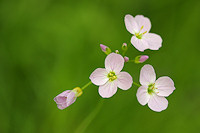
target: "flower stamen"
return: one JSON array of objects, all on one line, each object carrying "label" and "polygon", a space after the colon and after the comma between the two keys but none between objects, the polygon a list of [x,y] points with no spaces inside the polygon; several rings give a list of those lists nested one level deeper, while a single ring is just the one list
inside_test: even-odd
[{"label": "flower stamen", "polygon": [[148,32],[146,31],[143,33],[142,32],[143,35]]},{"label": "flower stamen", "polygon": [[116,77],[115,72],[111,71],[107,76],[108,77],[110,82],[111,82],[117,79],[117,75]]},{"label": "flower stamen", "polygon": [[155,92],[156,87],[155,89],[155,83],[149,85],[147,90],[148,94],[152,95],[152,94],[156,93]]},{"label": "flower stamen", "polygon": [[141,31],[144,27],[143,25],[140,29],[141,30],[137,33],[135,33],[135,35],[138,39],[142,39],[142,36],[146,33],[148,32],[146,31],[142,33],[140,33]]}]

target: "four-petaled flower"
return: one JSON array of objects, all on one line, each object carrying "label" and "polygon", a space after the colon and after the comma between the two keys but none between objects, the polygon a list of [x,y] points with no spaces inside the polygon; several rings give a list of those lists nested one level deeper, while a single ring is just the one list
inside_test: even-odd
[{"label": "four-petaled flower", "polygon": [[166,98],[165,97],[169,96],[175,89],[173,80],[170,78],[166,76],[161,77],[156,80],[156,75],[154,69],[151,65],[144,65],[141,70],[140,75],[140,82],[142,86],[139,87],[136,95],[138,100],[141,105],[145,105],[148,103],[149,108],[153,110],[154,111],[159,112],[166,109],[168,105],[168,102]]},{"label": "four-petaled flower", "polygon": [[153,33],[149,33],[149,32],[151,28],[151,24],[150,20],[142,15],[138,15],[134,17],[130,15],[126,15],[125,18],[125,24],[126,28],[130,33],[134,35],[131,39],[131,42],[134,47],[140,51],[142,51],[142,52],[147,49],[156,50],[158,50],[162,45],[162,38],[158,35]]},{"label": "four-petaled flower", "polygon": [[126,72],[119,72],[123,69],[124,63],[124,59],[121,55],[114,53],[112,53],[108,55],[105,60],[105,69],[103,68],[97,68],[89,77],[93,84],[98,85],[99,87],[99,94],[104,98],[108,98],[113,96],[117,91],[117,87],[121,88],[122,90],[126,90],[130,88],[131,87],[133,82],[132,78],[130,74]]}]

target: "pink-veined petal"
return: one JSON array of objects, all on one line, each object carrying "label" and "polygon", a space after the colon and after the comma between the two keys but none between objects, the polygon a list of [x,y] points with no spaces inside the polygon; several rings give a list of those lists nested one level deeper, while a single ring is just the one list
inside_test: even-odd
[{"label": "pink-veined petal", "polygon": [[54,98],[54,100],[57,104],[57,107],[62,110],[66,108],[75,102],[77,97],[75,96],[75,92],[71,91],[72,90],[69,90],[65,91],[57,96],[58,97]]},{"label": "pink-veined petal", "polygon": [[149,48],[148,44],[145,40],[141,39],[139,39],[135,36],[134,35],[131,39],[131,42],[134,47],[138,50],[142,52],[145,52],[143,51]]},{"label": "pink-veined petal", "polygon": [[137,91],[137,94],[136,94],[138,102],[142,105],[146,105],[148,102],[150,98],[150,96],[147,91],[147,86],[140,86]]},{"label": "pink-veined petal", "polygon": [[67,104],[58,104],[57,107],[61,110],[62,110],[68,107]]},{"label": "pink-veined petal", "polygon": [[67,106],[69,106],[73,103],[75,102],[77,97],[74,95],[76,95],[75,92],[71,91],[68,96],[67,99]]},{"label": "pink-veined petal", "polygon": [[133,80],[130,74],[126,72],[121,72],[117,75],[117,79],[118,87],[123,90],[129,90],[127,89],[131,88],[133,81]]},{"label": "pink-veined petal", "polygon": [[140,83],[143,85],[147,85],[147,86],[152,83],[154,83],[156,79],[156,75],[153,67],[152,66],[147,64],[148,65],[144,65],[141,70],[140,73]]},{"label": "pink-veined petal", "polygon": [[153,110],[153,111],[160,112],[164,110],[168,107],[168,102],[166,98],[161,96],[159,96],[155,94],[151,96],[149,101],[148,104],[149,108]]},{"label": "pink-veined petal", "polygon": [[111,82],[109,80],[106,84],[99,86],[99,90],[98,90],[101,97],[105,98],[109,98],[113,96],[117,91],[117,84],[116,80]]},{"label": "pink-veined petal", "polygon": [[[149,32],[151,28],[151,23],[149,19],[150,18],[145,17],[142,15],[139,15],[135,16],[135,21],[137,22],[139,29],[141,29],[140,33]],[[142,29],[140,28],[143,27]]]},{"label": "pink-veined petal", "polygon": [[106,69],[102,68],[98,68],[89,76],[91,77],[89,77],[92,83],[96,85],[103,85],[104,84],[109,80],[107,76],[108,72],[107,73]]},{"label": "pink-veined petal", "polygon": [[143,35],[143,39],[148,43],[149,49],[154,50],[158,50],[162,45],[162,38],[158,35],[154,33],[147,33]]},{"label": "pink-veined petal", "polygon": [[157,95],[161,96],[165,96],[166,97],[170,95],[175,89],[173,80],[169,77],[165,76],[158,78],[155,83],[155,87],[159,90],[158,91]]},{"label": "pink-veined petal", "polygon": [[134,34],[140,31],[139,30],[137,23],[134,19],[134,17],[128,14],[129,15],[126,15],[124,20],[125,22],[126,29],[132,34]]},{"label": "pink-veined petal", "polygon": [[108,55],[105,60],[105,67],[108,73],[111,71],[115,72],[115,74],[117,74],[123,69],[124,63],[124,59],[120,54],[112,53]]},{"label": "pink-veined petal", "polygon": [[66,102],[67,97],[71,91],[72,90],[67,90],[63,92],[55,97],[54,100],[57,104],[61,104],[65,102]]}]

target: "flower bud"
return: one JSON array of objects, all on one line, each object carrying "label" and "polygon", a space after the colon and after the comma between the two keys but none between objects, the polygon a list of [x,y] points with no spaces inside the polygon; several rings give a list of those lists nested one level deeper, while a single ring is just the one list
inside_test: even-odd
[{"label": "flower bud", "polygon": [[128,49],[127,45],[128,44],[124,43],[122,45],[122,50],[125,51]]},{"label": "flower bud", "polygon": [[127,62],[129,61],[129,57],[125,56],[124,57],[124,61]]},{"label": "flower bud", "polygon": [[135,63],[138,63],[136,64],[141,63],[142,63],[146,61],[149,57],[150,56],[145,55],[141,55],[136,57],[135,58]]},{"label": "flower bud", "polygon": [[54,100],[56,103],[58,108],[62,110],[66,108],[75,102],[77,97],[79,97],[82,93],[82,91],[80,87],[77,87],[72,90],[67,90],[58,95],[54,98]]},{"label": "flower bud", "polygon": [[119,54],[119,51],[117,50],[115,50],[115,53]]},{"label": "flower bud", "polygon": [[102,44],[100,44],[100,47],[103,52],[108,55],[109,54],[111,53],[111,49],[108,47]]}]

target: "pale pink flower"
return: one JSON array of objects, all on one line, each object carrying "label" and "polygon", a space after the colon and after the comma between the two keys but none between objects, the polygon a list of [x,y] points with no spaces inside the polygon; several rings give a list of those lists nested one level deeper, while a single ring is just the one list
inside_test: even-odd
[{"label": "pale pink flower", "polygon": [[175,90],[174,83],[172,79],[166,76],[161,77],[156,80],[156,75],[154,69],[151,65],[144,65],[141,70],[140,75],[140,82],[142,86],[139,87],[136,95],[138,100],[141,105],[145,105],[148,103],[149,108],[153,110],[154,111],[159,112],[166,109],[168,106],[168,102],[166,98],[164,97],[167,97]]},{"label": "pale pink flower", "polygon": [[134,47],[140,51],[142,51],[142,52],[147,49],[156,50],[158,50],[162,45],[162,38],[158,35],[153,33],[149,33],[149,32],[151,28],[151,24],[150,20],[142,15],[138,15],[134,17],[128,14],[128,15],[125,16],[125,24],[126,28],[130,33],[134,35],[131,39],[131,42]]},{"label": "pale pink flower", "polygon": [[133,82],[132,78],[130,74],[126,72],[119,72],[123,69],[124,63],[124,59],[121,55],[114,53],[112,53],[108,55],[105,60],[105,68],[97,68],[89,77],[93,84],[99,86],[99,94],[104,98],[108,98],[113,96],[117,91],[117,87],[121,88],[123,90],[127,90],[131,87]]},{"label": "pale pink flower", "polygon": [[62,110],[66,108],[75,102],[77,97],[79,97],[82,93],[82,91],[80,87],[77,87],[72,90],[67,90],[58,95],[54,98],[54,100],[56,103],[58,108]]},{"label": "pale pink flower", "polygon": [[124,61],[127,62],[129,61],[129,57],[125,56],[124,57]]}]

